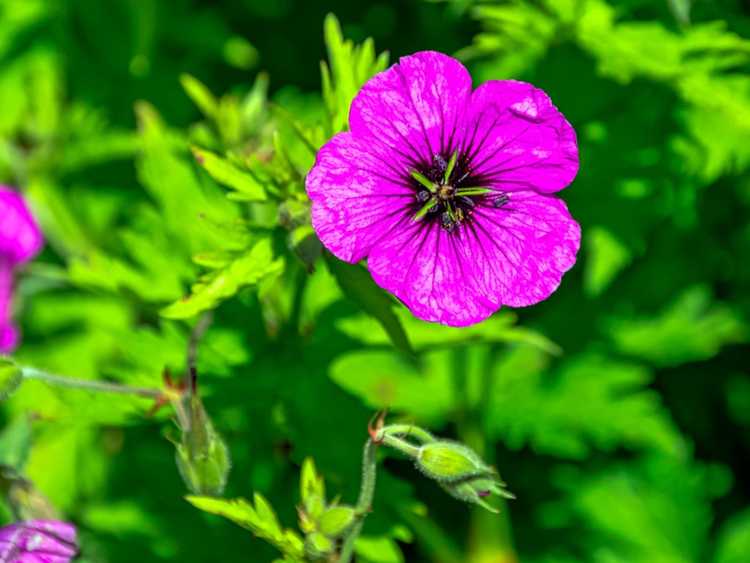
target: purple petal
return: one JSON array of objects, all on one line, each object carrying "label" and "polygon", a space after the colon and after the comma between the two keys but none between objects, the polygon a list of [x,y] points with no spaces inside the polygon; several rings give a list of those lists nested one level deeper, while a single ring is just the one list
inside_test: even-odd
[{"label": "purple petal", "polygon": [[465,250],[455,236],[435,223],[413,222],[395,231],[390,237],[384,238],[373,249],[368,260],[368,267],[375,282],[402,300],[415,316],[424,320],[455,326],[467,326],[484,320],[499,308],[499,304],[487,298],[482,287],[475,278],[471,265],[466,262]]},{"label": "purple petal", "polygon": [[468,154],[474,175],[486,178],[488,183],[504,191],[533,189],[549,193],[559,191],[568,185],[577,174],[579,163],[575,131],[543,91],[527,83],[510,80],[486,82],[473,92],[463,128],[463,148]]},{"label": "purple petal", "polygon": [[312,224],[321,242],[337,257],[348,262],[357,262],[367,255],[375,242],[388,232],[399,221],[409,221],[405,217],[408,203],[414,200],[414,191],[400,179],[362,142],[349,133],[339,133],[318,151],[316,163],[306,179],[306,190],[312,202]]},{"label": "purple petal", "polygon": [[370,140],[371,150],[375,150],[404,166],[411,166],[419,162],[430,162],[435,154],[454,143],[454,133],[470,97],[472,84],[470,75],[460,62],[453,58],[438,52],[424,51],[400,59],[398,63],[369,80],[363,87],[353,101],[349,118],[351,131],[358,137]]},{"label": "purple petal", "polygon": [[11,189],[5,186],[0,186],[0,254],[15,263],[26,262],[35,256],[41,249],[43,245],[42,233],[21,196]]},{"label": "purple petal", "polygon": [[529,191],[510,192],[508,203],[499,208],[489,205],[478,205],[466,229],[461,229],[462,246],[465,250],[468,264],[465,269],[481,284],[484,295],[491,296],[502,304],[515,307],[528,306],[544,300],[556,290],[564,273],[574,265],[580,245],[580,226],[571,216],[565,203],[558,198]]},{"label": "purple petal", "polygon": [[17,329],[11,324],[9,323],[4,325],[0,325],[0,354],[10,354],[16,349],[19,339]]},{"label": "purple petal", "polygon": [[503,305],[518,307],[534,304],[548,297],[559,285],[563,274],[574,265],[580,244],[580,227],[570,215],[565,204],[557,198],[528,191],[511,193],[509,202],[499,209],[485,205],[477,206],[471,219],[450,233],[435,224],[413,223],[376,244],[368,260],[368,267],[374,279],[380,286],[393,293],[419,318],[454,326],[467,326],[484,320]]},{"label": "purple petal", "polygon": [[64,522],[54,521],[35,520],[11,525],[0,529],[0,561],[12,561],[22,563],[69,563],[77,553],[77,536],[75,526]]}]

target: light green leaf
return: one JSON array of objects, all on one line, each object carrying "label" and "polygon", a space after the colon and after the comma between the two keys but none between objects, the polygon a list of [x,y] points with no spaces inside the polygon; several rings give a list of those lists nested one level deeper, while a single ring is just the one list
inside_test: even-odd
[{"label": "light green leaf", "polygon": [[750,552],[750,508],[746,508],[745,510],[734,516],[723,526],[719,533],[719,538],[714,559],[714,563],[744,563],[747,559]]},{"label": "light green leaf", "polygon": [[726,304],[712,302],[710,292],[706,287],[696,286],[686,290],[670,305],[658,315],[631,319],[615,319],[609,322],[609,333],[616,346],[621,352],[650,361],[659,366],[671,366],[691,361],[704,360],[715,356],[723,345],[747,341],[747,329],[739,314]]},{"label": "light green leaf", "polygon": [[180,77],[180,83],[187,94],[206,117],[213,119],[217,116],[219,103],[215,97],[211,92],[204,84],[194,77],[188,74],[182,74]]},{"label": "light green leaf", "polygon": [[236,198],[243,201],[265,201],[267,197],[263,185],[259,182],[248,172],[242,171],[228,160],[209,151],[194,147],[192,151],[197,161],[216,181],[237,191]]},{"label": "light green leaf", "polygon": [[303,541],[294,531],[282,529],[272,508],[262,495],[257,493],[254,495],[255,507],[245,499],[237,499],[229,500],[210,497],[192,496],[185,497],[187,501],[200,510],[226,518],[249,530],[258,537],[272,544],[287,556],[301,559],[304,554]]},{"label": "light green leaf", "polygon": [[453,408],[454,400],[450,368],[450,353],[443,351],[425,355],[423,368],[419,369],[411,362],[399,354],[379,351],[366,351],[347,354],[337,359],[330,368],[330,377],[343,388],[359,397],[372,409],[389,409],[408,413],[420,420],[434,421],[439,420]]},{"label": "light green leaf", "polygon": [[593,296],[601,295],[618,275],[631,261],[632,255],[629,249],[624,245],[605,228],[595,226],[588,229],[587,234],[588,251],[584,276],[584,286],[587,294]]},{"label": "light green leaf", "polygon": [[547,371],[547,358],[529,347],[519,347],[508,352],[496,366],[493,376],[494,382],[485,415],[486,431],[501,438],[510,448],[517,449],[529,444],[536,451],[564,457],[583,458],[595,447],[607,451],[620,446],[678,454],[684,450],[685,445],[668,413],[660,403],[658,395],[647,387],[652,377],[649,371],[638,365],[614,361],[594,353],[584,353],[567,360],[557,369]]},{"label": "light green leaf", "polygon": [[321,62],[321,71],[323,96],[330,119],[330,132],[334,133],[345,129],[351,102],[361,87],[370,77],[386,68],[389,56],[385,52],[376,58],[372,40],[367,40],[360,46],[355,46],[352,41],[344,40],[339,22],[333,14],[327,14],[324,24],[324,35],[328,53],[329,63]]},{"label": "light green leaf", "polygon": [[161,315],[167,318],[180,319],[193,317],[204,311],[214,308],[223,301],[235,295],[241,288],[256,284],[262,280],[271,276],[277,275],[283,270],[284,264],[283,258],[274,259],[270,239],[264,238],[259,241],[247,252],[236,258],[224,268],[212,272],[193,286],[191,294],[162,309]]}]

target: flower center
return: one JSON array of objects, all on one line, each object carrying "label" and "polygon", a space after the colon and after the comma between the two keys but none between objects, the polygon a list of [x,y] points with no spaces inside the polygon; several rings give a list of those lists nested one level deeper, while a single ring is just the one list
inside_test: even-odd
[{"label": "flower center", "polygon": [[414,221],[437,222],[446,230],[450,232],[469,219],[477,203],[495,190],[477,184],[477,180],[473,179],[467,162],[455,150],[447,161],[442,155],[434,155],[433,162],[421,166],[419,170],[412,170],[410,174],[416,193],[416,200],[413,206],[413,217]]},{"label": "flower center", "polygon": [[437,190],[437,194],[439,198],[444,201],[448,201],[454,199],[455,188],[449,184],[444,185],[440,185]]}]

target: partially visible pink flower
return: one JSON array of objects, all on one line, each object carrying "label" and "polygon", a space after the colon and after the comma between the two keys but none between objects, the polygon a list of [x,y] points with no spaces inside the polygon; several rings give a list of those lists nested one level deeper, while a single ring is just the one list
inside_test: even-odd
[{"label": "partially visible pink flower", "polygon": [[417,52],[369,80],[354,99],[349,116],[350,131],[335,135],[320,151],[305,184],[312,201],[312,223],[322,243],[337,257],[350,263],[366,259],[375,282],[401,299],[418,318],[460,327],[484,320],[503,305],[522,307],[544,300],[559,286],[563,274],[574,265],[580,244],[580,228],[561,199],[551,195],[567,186],[578,173],[578,152],[575,131],[543,91],[527,83],[509,80],[487,82],[473,91],[470,74],[457,60],[437,52]]},{"label": "partially visible pink flower", "polygon": [[4,563],[68,563],[78,554],[77,534],[76,529],[72,524],[53,520],[32,520],[6,526],[0,529],[0,561]]},{"label": "partially visible pink flower", "polygon": [[13,274],[16,267],[32,259],[42,248],[44,241],[41,231],[20,194],[5,186],[0,186],[0,353],[8,353],[15,349],[18,341],[18,331],[12,323],[11,313],[13,286]]}]

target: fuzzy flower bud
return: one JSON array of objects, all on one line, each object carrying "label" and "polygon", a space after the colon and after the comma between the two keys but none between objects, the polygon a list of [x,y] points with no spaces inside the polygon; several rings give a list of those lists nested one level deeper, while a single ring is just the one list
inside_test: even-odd
[{"label": "fuzzy flower bud", "polygon": [[229,450],[221,437],[215,430],[199,398],[194,394],[188,402],[189,408],[186,418],[180,422],[182,433],[182,440],[177,445],[176,460],[179,471],[189,490],[194,494],[214,496],[220,495],[225,487],[231,466]]},{"label": "fuzzy flower bud", "polygon": [[429,477],[436,480],[446,491],[457,499],[479,505],[493,512],[498,512],[496,508],[487,503],[485,499],[493,494],[505,498],[515,498],[506,490],[495,469],[489,466],[472,450],[465,445],[448,441],[437,441],[420,446],[415,460],[417,468],[423,473]]}]

